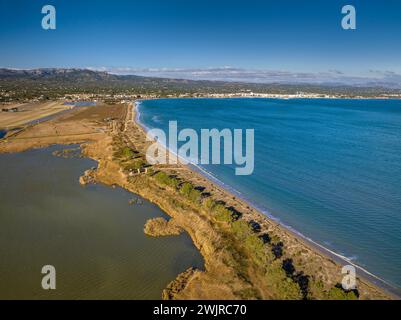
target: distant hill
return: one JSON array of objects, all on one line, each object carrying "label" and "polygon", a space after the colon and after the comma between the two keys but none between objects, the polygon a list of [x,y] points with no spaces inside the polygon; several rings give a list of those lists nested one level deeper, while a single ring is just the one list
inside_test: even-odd
[{"label": "distant hill", "polygon": [[105,72],[92,71],[87,69],[76,69],[54,68],[48,68],[27,70],[9,69],[2,68],[0,71],[0,79],[8,79],[41,80],[76,81],[89,81],[110,80],[114,80],[117,78],[112,75]]},{"label": "distant hill", "polygon": [[8,97],[30,98],[40,96],[52,98],[68,93],[82,93],[86,92],[116,94],[156,94],[161,96],[185,93],[193,94],[212,93],[227,93],[248,92],[293,94],[299,92],[330,94],[373,96],[384,94],[400,93],[400,90],[390,89],[378,86],[366,87],[367,88],[338,85],[279,84],[246,83],[238,82],[176,79],[160,78],[131,75],[117,75],[104,72],[84,69],[48,68],[27,70],[7,69],[3,67],[0,71],[0,89],[2,93],[6,92]]},{"label": "distant hill", "polygon": [[232,86],[234,83],[229,83],[210,81],[199,81],[176,79],[156,78],[131,75],[116,75],[100,71],[94,71],[86,69],[76,69],[50,68],[26,70],[8,69],[2,68],[0,71],[0,82],[5,80],[30,83],[34,81],[38,84],[55,84],[53,85],[64,84],[70,86],[79,86],[83,87],[90,84],[105,88],[119,86],[123,87],[132,86],[139,88],[144,87],[156,90],[166,88],[172,89],[177,86],[183,89],[192,88],[206,88],[210,86],[224,87],[225,85]]}]

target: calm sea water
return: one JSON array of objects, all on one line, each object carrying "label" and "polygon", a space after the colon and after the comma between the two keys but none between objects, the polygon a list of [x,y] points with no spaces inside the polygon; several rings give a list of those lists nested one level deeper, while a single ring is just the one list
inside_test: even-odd
[{"label": "calm sea water", "polygon": [[391,100],[343,100],[307,99],[291,100],[269,99],[166,99],[160,100],[143,101],[140,106],[140,121],[150,128],[167,128],[168,120],[177,120],[179,129],[192,128],[199,132],[200,128],[244,128],[255,128],[255,172],[250,176],[235,176],[233,166],[223,165],[202,166],[218,179],[236,190],[253,203],[278,219],[284,224],[293,228],[309,238],[346,257],[397,287],[401,288],[401,101]]},{"label": "calm sea water", "polygon": [[[96,164],[91,160],[78,158],[66,159],[53,156],[51,152],[62,147],[52,147],[47,149],[27,151],[23,153],[0,155],[0,299],[161,299],[161,290],[181,272],[192,266],[202,268],[203,260],[186,233],[178,237],[151,238],[144,235],[143,228],[147,219],[160,216],[167,217],[158,207],[144,200],[142,205],[129,205],[129,200],[138,197],[119,188],[114,189],[100,185],[80,186],[78,179],[82,172]],[[57,283],[56,291],[46,291],[41,288],[42,275],[41,270],[44,265],[52,265],[56,267]]]}]

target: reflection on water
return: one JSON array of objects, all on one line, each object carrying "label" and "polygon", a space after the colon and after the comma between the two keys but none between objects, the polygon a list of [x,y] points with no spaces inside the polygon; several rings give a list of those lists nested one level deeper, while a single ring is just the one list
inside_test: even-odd
[{"label": "reflection on water", "polygon": [[[129,201],[134,195],[118,188],[114,189],[100,185],[80,186],[77,180],[84,170],[96,164],[92,160],[86,159],[66,159],[52,156],[52,151],[63,148],[59,146],[40,150],[32,150],[24,153],[0,155],[0,299],[18,298],[25,299],[57,298],[74,299],[160,299],[163,288],[181,272],[192,266],[202,268],[203,263],[202,258],[186,233],[178,237],[152,238],[146,237],[143,232],[143,226],[147,219],[159,216],[167,217],[158,207],[146,201],[141,205],[128,205]],[[57,272],[57,289],[53,291],[44,291],[41,287],[41,268],[46,264],[55,265]]]}]

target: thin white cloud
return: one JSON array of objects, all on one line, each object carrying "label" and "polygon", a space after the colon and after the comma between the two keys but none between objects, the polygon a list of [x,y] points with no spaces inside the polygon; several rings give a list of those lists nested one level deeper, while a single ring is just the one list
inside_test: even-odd
[{"label": "thin white cloud", "polygon": [[339,84],[364,86],[369,85],[393,87],[397,87],[401,88],[401,75],[395,73],[391,71],[385,71],[369,70],[369,76],[355,76],[347,75],[340,70],[329,70],[325,72],[311,73],[313,72],[292,72],[279,70],[253,69],[239,68],[227,66],[221,67],[199,68],[145,68],[123,67],[108,67],[88,68],[92,70],[106,71],[113,74],[126,75],[134,75],[180,79],[199,80],[233,81],[240,82],[265,83],[278,83]]}]

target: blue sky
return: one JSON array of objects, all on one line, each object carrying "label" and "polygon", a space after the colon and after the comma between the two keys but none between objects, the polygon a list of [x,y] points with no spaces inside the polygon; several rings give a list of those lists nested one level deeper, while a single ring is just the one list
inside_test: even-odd
[{"label": "blue sky", "polygon": [[[195,0],[115,0],[111,1],[95,0],[0,0],[0,66],[16,68],[61,67],[87,67],[121,73],[130,73],[215,78],[260,76],[265,74],[293,78],[308,76],[357,79],[361,77],[376,78],[398,77],[401,72],[401,1],[395,0],[370,1],[304,0],[257,1]],[[57,12],[57,30],[46,31],[41,28],[41,7],[47,4],[55,5]],[[347,4],[353,4],[357,12],[357,30],[346,30],[341,29],[341,7]]]}]

